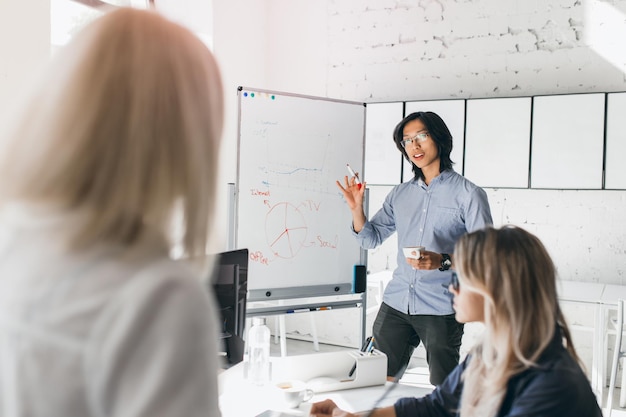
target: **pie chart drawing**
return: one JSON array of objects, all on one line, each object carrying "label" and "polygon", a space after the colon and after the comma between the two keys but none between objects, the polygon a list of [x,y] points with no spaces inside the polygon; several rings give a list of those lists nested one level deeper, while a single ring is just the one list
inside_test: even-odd
[{"label": "pie chart drawing", "polygon": [[275,204],[266,215],[265,228],[267,242],[274,254],[278,257],[286,259],[294,258],[303,246],[307,237],[308,229],[304,216],[294,205],[286,202]]}]

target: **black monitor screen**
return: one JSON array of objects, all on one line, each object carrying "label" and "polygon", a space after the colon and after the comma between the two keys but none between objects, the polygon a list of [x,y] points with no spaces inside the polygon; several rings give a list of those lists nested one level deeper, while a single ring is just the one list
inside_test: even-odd
[{"label": "black monitor screen", "polygon": [[228,364],[232,365],[241,362],[243,358],[244,343],[243,338],[246,314],[248,255],[248,249],[240,249],[217,254],[214,276],[212,282],[216,297],[220,307],[221,325],[220,329],[227,356]]}]

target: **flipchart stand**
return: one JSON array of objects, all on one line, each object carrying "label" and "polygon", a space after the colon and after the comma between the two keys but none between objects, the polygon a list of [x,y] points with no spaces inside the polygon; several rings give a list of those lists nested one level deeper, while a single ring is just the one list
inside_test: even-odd
[{"label": "flipchart stand", "polygon": [[[274,288],[270,290],[248,290],[246,317],[280,315],[307,311],[311,312],[349,308],[360,308],[360,340],[357,345],[362,344],[366,337],[367,307],[367,250],[361,249],[362,265],[354,265],[353,283],[349,284],[298,287],[286,288]],[[236,247],[236,211],[237,189],[235,183],[229,183],[227,188],[228,212],[228,248],[233,251]],[[369,190],[365,190],[364,211],[368,213]],[[286,347],[283,338],[281,342],[281,354],[285,356]],[[331,301],[326,299],[339,297]],[[264,302],[269,302],[265,306]]]}]

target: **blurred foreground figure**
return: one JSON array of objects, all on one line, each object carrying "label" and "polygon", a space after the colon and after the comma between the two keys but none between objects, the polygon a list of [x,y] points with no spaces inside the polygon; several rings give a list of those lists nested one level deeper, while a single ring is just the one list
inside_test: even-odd
[{"label": "blurred foreground figure", "polygon": [[216,372],[218,368],[216,314],[213,301],[199,279],[200,269],[168,257],[174,241],[169,231],[178,230],[178,244],[188,255],[204,255],[210,234],[223,109],[220,73],[211,52],[191,32],[151,11],[120,8],[103,16],[76,35],[74,41],[57,54],[40,84],[0,136],[0,406],[0,416],[58,417],[119,416],[219,416]]}]

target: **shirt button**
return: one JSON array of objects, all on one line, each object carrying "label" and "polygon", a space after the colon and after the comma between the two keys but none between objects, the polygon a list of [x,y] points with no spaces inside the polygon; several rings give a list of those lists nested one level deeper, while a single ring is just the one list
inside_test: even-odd
[{"label": "shirt button", "polygon": [[423,209],[423,212],[426,212],[426,209]]}]

